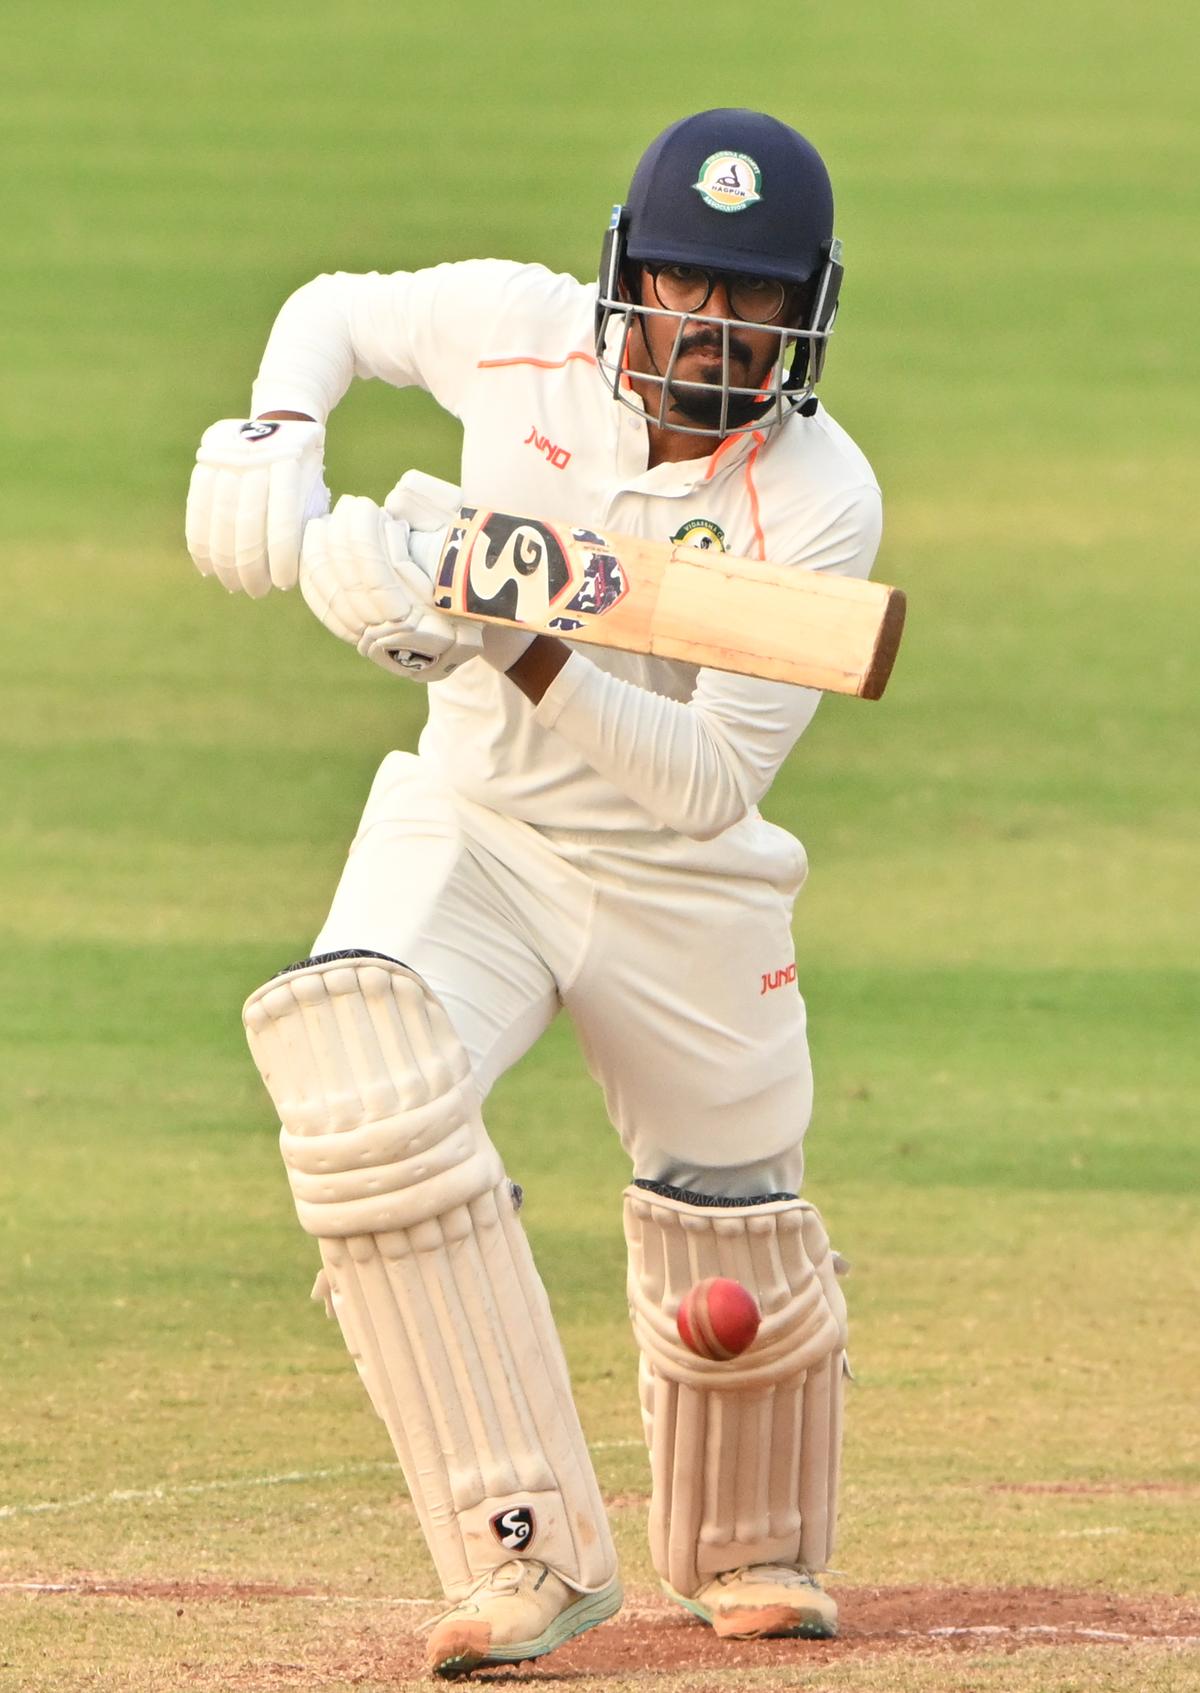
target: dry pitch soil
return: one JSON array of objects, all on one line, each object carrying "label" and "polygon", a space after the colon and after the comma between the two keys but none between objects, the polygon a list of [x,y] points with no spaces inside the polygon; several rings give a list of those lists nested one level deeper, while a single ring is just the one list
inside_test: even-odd
[{"label": "dry pitch soil", "polygon": [[[647,1671],[721,1671],[775,1664],[814,1668],[853,1655],[990,1649],[1004,1651],[1039,1645],[1125,1645],[1141,1642],[1194,1651],[1200,1647],[1200,1608],[1167,1596],[1122,1597],[1104,1592],[1043,1588],[927,1587],[855,1587],[837,1586],[843,1628],[836,1641],[726,1641],[648,1588],[632,1591],[620,1616],[558,1651],[543,1663],[476,1673],[473,1683],[572,1680],[590,1676],[645,1676]],[[28,1585],[27,1590],[97,1599],[112,1597],[167,1601],[180,1609],[212,1603],[252,1604],[290,1598],[337,1603],[339,1596],[313,1588],[252,1584],[108,1581],[98,1578]],[[406,1679],[420,1676],[423,1637],[419,1624],[438,1613],[433,1603],[406,1607],[394,1630],[373,1628],[357,1639],[353,1625],[347,1628],[337,1662],[322,1663],[322,1670],[349,1680],[373,1675]]]}]

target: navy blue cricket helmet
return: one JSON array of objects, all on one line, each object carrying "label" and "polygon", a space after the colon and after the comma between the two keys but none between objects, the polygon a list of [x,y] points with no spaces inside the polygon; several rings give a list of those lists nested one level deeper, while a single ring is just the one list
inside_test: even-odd
[{"label": "navy blue cricket helmet", "polygon": [[804,136],[772,116],[750,110],[716,109],[677,121],[652,142],[636,168],[626,203],[625,254],[631,260],[683,263],[771,277],[802,284],[814,279],[826,260],[833,235],[834,203],[828,171],[816,150]]},{"label": "navy blue cricket helmet", "polygon": [[[630,328],[638,315],[676,316],[636,303],[631,272],[638,265],[687,265],[711,272],[779,280],[794,288],[789,324],[780,330],[780,358],[768,393],[741,391],[725,380],[719,418],[691,431],[708,435],[771,426],[809,399],[820,375],[842,279],[841,249],[833,234],[834,204],[829,174],[817,150],[803,135],[770,115],[745,109],[719,108],[684,118],[671,125],[650,144],[636,168],[625,204],[615,206],[602,253],[597,319],[597,356],[617,398],[631,403],[619,380]],[[690,384],[673,382],[670,368],[663,375],[658,422],[664,422],[671,397],[686,410]],[[614,353],[613,319],[623,320],[619,358]]]}]

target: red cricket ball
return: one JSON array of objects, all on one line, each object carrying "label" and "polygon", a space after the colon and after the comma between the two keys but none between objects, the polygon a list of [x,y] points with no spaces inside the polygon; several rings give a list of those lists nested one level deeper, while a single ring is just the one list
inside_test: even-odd
[{"label": "red cricket ball", "polygon": [[714,1360],[728,1360],[745,1351],[755,1339],[762,1316],[753,1295],[740,1283],[726,1278],[712,1277],[695,1284],[685,1295],[677,1313],[677,1325],[680,1338],[687,1347],[699,1356]]}]

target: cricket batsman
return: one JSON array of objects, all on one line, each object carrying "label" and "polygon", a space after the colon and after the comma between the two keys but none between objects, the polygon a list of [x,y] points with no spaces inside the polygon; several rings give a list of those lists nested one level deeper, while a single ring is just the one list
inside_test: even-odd
[{"label": "cricket batsman", "polygon": [[[818,1580],[834,1546],[847,1318],[824,1223],[800,1194],[812,1082],[789,918],[807,869],[803,846],[756,809],[820,701],[817,691],[614,650],[581,651],[553,636],[450,618],[435,608],[431,576],[455,508],[469,503],[823,572],[868,576],[881,534],[880,492],[866,459],[816,398],[842,276],[829,176],[814,146],[781,120],[749,110],[718,109],[683,118],[650,144],[607,231],[598,286],[531,265],[480,259],[409,272],[322,275],[291,295],[274,323],[245,418],[217,422],[203,434],[187,504],[187,545],[201,572],[254,597],[295,586],[329,630],[392,674],[430,690],[418,752],[385,756],[312,954],[255,990],[243,1013],[251,1050],[282,1121],[281,1147],[300,1222],[320,1246],[319,1284],[397,1454],[449,1606],[429,1635],[428,1668],[439,1677],[540,1657],[618,1612],[622,1596],[613,1544],[548,1301],[519,1219],[520,1196],[484,1126],[487,1093],[565,1008],[633,1170],[623,1204],[642,1416],[652,1469],[650,1550],[667,1595],[726,1638],[834,1635],[837,1606]],[[355,376],[422,387],[462,423],[461,489],[410,471],[384,505],[344,496],[331,511],[321,463],[326,421]],[[700,1356],[681,1341],[673,1316],[692,1285],[716,1275],[741,1281],[763,1313],[757,1339],[734,1358]],[[506,568],[524,568],[517,536]]]}]

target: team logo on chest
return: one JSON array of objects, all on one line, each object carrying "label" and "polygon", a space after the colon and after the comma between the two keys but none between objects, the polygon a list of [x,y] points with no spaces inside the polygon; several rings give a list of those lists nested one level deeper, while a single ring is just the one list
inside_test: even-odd
[{"label": "team logo on chest", "polygon": [[686,521],[670,538],[672,542],[705,550],[724,552],[726,548],[725,534],[721,527],[711,520],[699,518]]},{"label": "team logo on chest", "polygon": [[739,212],[761,200],[762,174],[756,162],[746,154],[731,152],[718,152],[709,156],[701,166],[697,181],[692,185],[707,205],[715,210],[726,213]]}]

